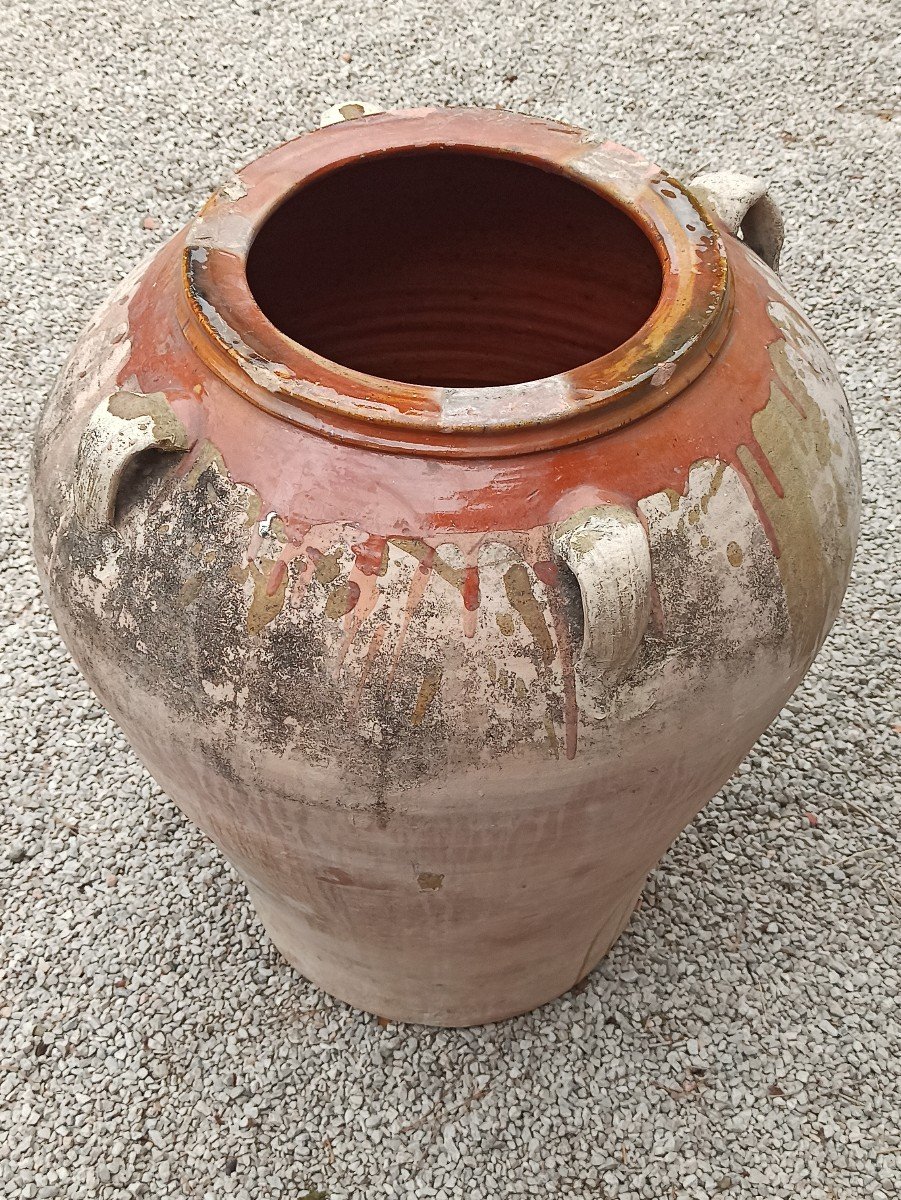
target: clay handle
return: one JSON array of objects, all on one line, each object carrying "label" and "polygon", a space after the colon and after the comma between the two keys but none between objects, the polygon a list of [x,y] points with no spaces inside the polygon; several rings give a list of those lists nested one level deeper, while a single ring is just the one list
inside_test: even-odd
[{"label": "clay handle", "polygon": [[741,232],[745,242],[772,270],[777,271],[784,238],[784,222],[781,211],[769,193],[767,184],[758,178],[739,173],[723,171],[700,174],[692,181],[691,189],[702,202],[712,209],[734,236]]},{"label": "clay handle", "polygon": [[187,451],[192,443],[188,433],[168,404],[164,393],[140,394],[121,391],[100,402],[93,411],[80,440],[75,461],[73,501],[75,515],[85,528],[96,529],[111,525],[114,517],[117,491],[125,469],[136,456],[146,450],[171,451]]},{"label": "clay handle", "polygon": [[575,576],[580,589],[584,616],[584,632],[581,654],[582,665],[608,677],[617,677],[634,655],[644,635],[650,614],[652,580],[650,551],[645,528],[633,512],[613,504],[585,509],[556,527],[553,540],[555,552]]}]

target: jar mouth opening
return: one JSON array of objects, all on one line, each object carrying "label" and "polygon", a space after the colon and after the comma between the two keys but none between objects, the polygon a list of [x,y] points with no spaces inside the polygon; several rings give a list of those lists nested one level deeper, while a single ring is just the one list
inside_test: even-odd
[{"label": "jar mouth opening", "polygon": [[195,351],[232,388],[263,409],[329,437],[407,452],[472,456],[514,455],[578,441],[621,426],[664,404],[702,371],[724,340],[732,304],[725,250],[711,219],[683,186],[635,153],[565,125],[496,110],[420,109],[365,116],[306,134],[251,163],[213,196],[184,236],[182,326]]},{"label": "jar mouth opening", "polygon": [[382,379],[435,388],[487,388],[533,382],[577,369],[618,349],[640,330],[657,307],[663,287],[663,265],[651,238],[633,217],[584,183],[530,162],[469,150],[432,147],[365,157],[323,173],[294,192],[262,223],[250,247],[246,270],[250,292],[266,318],[291,340],[341,367]]}]

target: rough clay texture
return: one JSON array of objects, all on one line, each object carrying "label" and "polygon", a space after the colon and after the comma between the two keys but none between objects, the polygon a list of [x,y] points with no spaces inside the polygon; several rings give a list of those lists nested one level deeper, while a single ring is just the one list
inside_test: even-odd
[{"label": "rough clay texture", "polygon": [[[901,730],[895,687],[899,659],[897,249],[889,233],[897,192],[897,45],[888,4],[833,3],[779,9],[732,4],[515,6],[384,4],[97,4],[11,3],[0,33],[4,272],[0,643],[3,927],[0,965],[0,1196],[218,1196],[619,1197],[785,1196],[887,1200],[897,1189],[899,1084],[897,811]],[[743,768],[681,838],[652,879],[630,928],[584,989],[526,1018],[470,1032],[380,1026],[309,988],[271,952],[262,956],[246,896],[220,858],[149,781],[68,661],[37,592],[26,535],[25,463],[36,410],[85,318],[138,258],[181,225],[234,166],[318,120],[321,109],[343,99],[498,104],[566,119],[639,148],[681,177],[724,166],[767,176],[788,217],[782,275],[837,359],[855,414],[864,462],[864,525],[853,585],[843,612],[811,675]]]}]

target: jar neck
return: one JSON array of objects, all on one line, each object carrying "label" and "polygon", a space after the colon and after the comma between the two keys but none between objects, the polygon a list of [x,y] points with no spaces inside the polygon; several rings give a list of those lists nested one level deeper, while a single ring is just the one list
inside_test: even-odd
[{"label": "jar neck", "polygon": [[732,307],[724,247],[710,219],[683,187],[637,155],[611,143],[593,143],[568,126],[497,111],[454,109],[382,113],[309,133],[259,158],[213,196],[187,232],[183,258],[184,329],[198,355],[239,394],[280,418],[335,438],[399,451],[456,456],[498,456],[548,449],[615,429],[665,404],[703,370],[724,340]]}]

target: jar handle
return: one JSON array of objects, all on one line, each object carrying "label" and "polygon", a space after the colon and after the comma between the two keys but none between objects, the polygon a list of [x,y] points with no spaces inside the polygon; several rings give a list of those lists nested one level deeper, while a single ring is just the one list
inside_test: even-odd
[{"label": "jar handle", "polygon": [[386,111],[379,106],[361,101],[345,101],[326,109],[319,117],[319,127],[323,128],[331,125],[353,120],[365,116],[373,115]]},{"label": "jar handle", "polygon": [[581,655],[581,666],[609,678],[617,678],[640,646],[650,616],[652,581],[650,550],[645,528],[633,512],[622,506],[610,504],[584,509],[556,527],[553,536],[554,552],[575,576],[581,593],[584,627]]},{"label": "jar handle", "polygon": [[100,402],[93,411],[81,437],[76,455],[74,474],[73,503],[75,515],[85,528],[96,530],[113,523],[119,486],[127,466],[143,451],[185,451],[191,448],[192,439],[169,405],[163,392],[144,394],[120,391]]},{"label": "jar handle", "polygon": [[778,271],[780,255],[784,239],[784,220],[780,209],[769,193],[768,186],[762,179],[736,172],[722,171],[699,174],[692,182],[690,188],[702,202],[710,207],[734,236],[741,232],[744,241],[773,271]]}]

